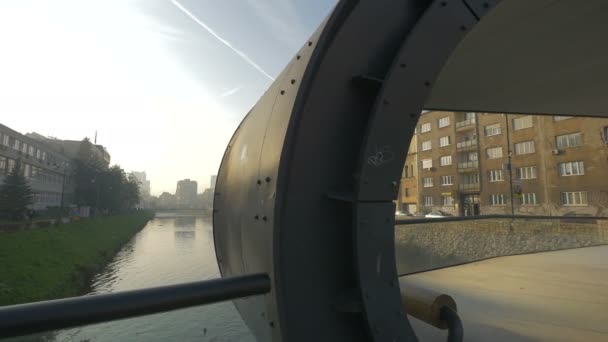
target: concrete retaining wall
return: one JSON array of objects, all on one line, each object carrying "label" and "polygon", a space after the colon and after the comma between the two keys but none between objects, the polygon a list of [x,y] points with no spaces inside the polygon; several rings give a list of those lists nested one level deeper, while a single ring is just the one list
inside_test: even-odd
[{"label": "concrete retaining wall", "polygon": [[558,219],[551,220],[503,219],[482,219],[474,221],[444,222],[400,225],[396,227],[395,237],[398,273],[407,274],[437,268],[455,265],[494,257],[583,247],[608,244],[608,220],[577,221]]}]

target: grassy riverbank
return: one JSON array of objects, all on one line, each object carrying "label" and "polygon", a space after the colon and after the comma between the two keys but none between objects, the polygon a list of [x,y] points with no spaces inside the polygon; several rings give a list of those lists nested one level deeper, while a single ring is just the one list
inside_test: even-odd
[{"label": "grassy riverbank", "polygon": [[0,233],[0,306],[14,304],[80,295],[87,286],[93,274],[101,269],[118,251],[127,242],[151,219],[153,214],[146,212],[139,212],[96,219],[89,219],[46,228]]}]

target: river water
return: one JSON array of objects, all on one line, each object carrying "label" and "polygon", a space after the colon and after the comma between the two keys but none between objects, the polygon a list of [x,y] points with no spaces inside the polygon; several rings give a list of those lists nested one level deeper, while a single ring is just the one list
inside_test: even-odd
[{"label": "river water", "polygon": [[[158,213],[116,256],[106,269],[94,278],[92,292],[97,294],[202,280],[219,277],[214,249],[211,219],[170,213]],[[55,334],[53,340],[57,342],[78,341],[210,341],[255,341],[248,329],[231,302],[221,303],[148,316],[88,326],[62,331]]]}]

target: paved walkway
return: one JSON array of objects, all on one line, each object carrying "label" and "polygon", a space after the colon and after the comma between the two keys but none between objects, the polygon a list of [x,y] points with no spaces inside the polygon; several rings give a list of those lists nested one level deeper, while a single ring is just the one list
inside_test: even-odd
[{"label": "paved walkway", "polygon": [[[502,257],[449,268],[402,277],[403,281],[451,295],[457,302],[459,313],[464,322],[465,341],[608,341],[608,246],[600,246],[516,256]],[[421,341],[445,341],[446,333],[411,318],[412,324]]]}]

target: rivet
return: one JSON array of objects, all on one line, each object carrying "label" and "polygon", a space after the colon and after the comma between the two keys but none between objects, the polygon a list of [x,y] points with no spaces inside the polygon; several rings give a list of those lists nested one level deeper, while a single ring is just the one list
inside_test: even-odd
[{"label": "rivet", "polygon": [[271,178],[270,177],[266,177],[265,181],[267,182],[267,183],[271,181]]},{"label": "rivet", "polygon": [[425,80],[424,85],[428,87],[429,86],[432,84],[428,81],[426,81]]},{"label": "rivet", "polygon": [[257,180],[257,184],[260,185],[261,185],[262,181],[261,180]]},{"label": "rivet", "polygon": [[301,56],[299,55],[297,55],[296,58],[298,60],[300,60]]},{"label": "rivet", "polygon": [[274,322],[272,321],[269,322],[270,327],[274,327]]},{"label": "rivet", "polygon": [[467,29],[466,26],[465,27],[464,25],[460,27],[461,32],[462,31],[465,31]]},{"label": "rivet", "polygon": [[442,8],[443,7],[447,6],[447,3],[444,1],[443,0],[440,4]]},{"label": "rivet", "polygon": [[313,43],[311,42],[313,41],[309,41],[308,44],[308,46],[312,46]]},{"label": "rivet", "polygon": [[292,79],[291,82],[291,84],[295,84],[296,80],[294,79]]},{"label": "rivet", "polygon": [[280,93],[282,95],[286,92],[283,90],[281,90]]},{"label": "rivet", "polygon": [[254,217],[255,220],[258,220],[259,218],[258,214],[257,216],[256,214]]},{"label": "rivet", "polygon": [[263,221],[267,221],[267,216],[263,216],[262,219]]}]

